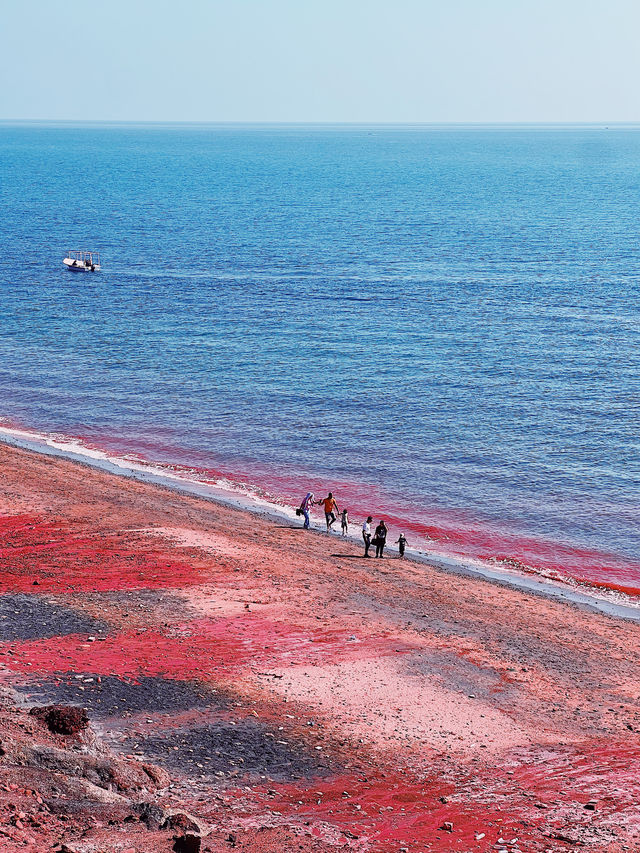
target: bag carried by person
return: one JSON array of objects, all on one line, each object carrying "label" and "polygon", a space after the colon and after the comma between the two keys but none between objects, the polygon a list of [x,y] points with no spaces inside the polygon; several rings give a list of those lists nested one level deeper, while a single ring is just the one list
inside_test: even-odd
[{"label": "bag carried by person", "polygon": [[296,508],[295,512],[297,516],[301,516],[303,513],[302,509],[303,508],[300,507]]}]

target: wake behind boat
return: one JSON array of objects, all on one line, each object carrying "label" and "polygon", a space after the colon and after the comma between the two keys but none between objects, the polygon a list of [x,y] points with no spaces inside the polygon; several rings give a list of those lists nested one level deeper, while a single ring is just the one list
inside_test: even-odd
[{"label": "wake behind boat", "polygon": [[100,262],[100,253],[96,252],[81,250],[69,250],[63,262],[69,270],[76,271],[98,271],[101,269]]}]

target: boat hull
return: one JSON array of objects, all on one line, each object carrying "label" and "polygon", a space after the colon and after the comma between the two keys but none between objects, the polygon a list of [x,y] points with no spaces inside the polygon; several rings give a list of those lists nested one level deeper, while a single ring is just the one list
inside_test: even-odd
[{"label": "boat hull", "polygon": [[88,265],[66,257],[63,262],[67,269],[74,272],[92,272],[101,270],[99,264]]}]

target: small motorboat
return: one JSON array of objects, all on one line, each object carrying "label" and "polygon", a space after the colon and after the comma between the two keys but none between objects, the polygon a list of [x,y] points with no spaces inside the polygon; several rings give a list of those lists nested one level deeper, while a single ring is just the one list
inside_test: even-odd
[{"label": "small motorboat", "polygon": [[98,271],[101,269],[100,262],[100,254],[96,252],[81,250],[69,250],[63,262],[67,268],[72,271]]}]

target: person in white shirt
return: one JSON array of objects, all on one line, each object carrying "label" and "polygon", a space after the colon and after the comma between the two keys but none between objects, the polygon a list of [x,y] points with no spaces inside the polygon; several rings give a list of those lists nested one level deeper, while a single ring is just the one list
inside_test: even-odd
[{"label": "person in white shirt", "polygon": [[372,517],[368,516],[362,527],[362,533],[365,549],[364,557],[370,557],[369,550],[371,542],[371,527]]}]

